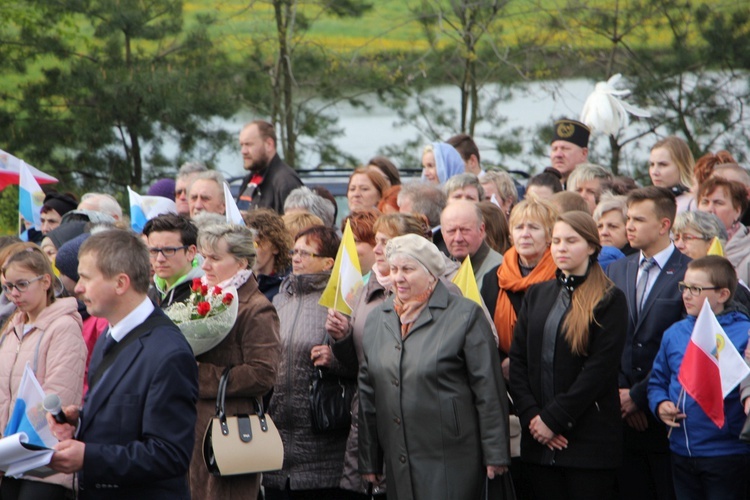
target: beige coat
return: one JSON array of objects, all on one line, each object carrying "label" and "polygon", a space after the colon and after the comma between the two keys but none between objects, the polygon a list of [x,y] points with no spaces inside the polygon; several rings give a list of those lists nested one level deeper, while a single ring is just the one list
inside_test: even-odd
[{"label": "beige coat", "polygon": [[[14,407],[19,386],[27,363],[29,363],[46,394],[57,394],[60,398],[63,406],[81,404],[87,349],[82,336],[82,321],[75,298],[60,298],[41,311],[32,330],[22,336],[26,313],[16,312],[0,338],[0,432],[4,430]],[[71,474],[56,474],[47,478],[41,479],[30,477],[25,478],[64,486],[73,489],[73,478]]]},{"label": "beige coat", "polygon": [[213,476],[208,473],[202,455],[202,444],[206,427],[215,413],[215,404],[219,381],[225,366],[232,366],[226,393],[225,408],[228,415],[255,413],[252,398],[260,398],[270,390],[275,382],[280,354],[279,320],[275,309],[259,290],[256,278],[252,276],[238,290],[239,307],[237,319],[234,326],[225,339],[215,348],[197,357],[199,364],[199,397],[197,405],[198,412],[195,435],[195,444],[189,472],[191,495],[194,500],[207,499],[235,500],[240,499],[256,500],[260,485],[260,474],[251,474],[222,477]]}]

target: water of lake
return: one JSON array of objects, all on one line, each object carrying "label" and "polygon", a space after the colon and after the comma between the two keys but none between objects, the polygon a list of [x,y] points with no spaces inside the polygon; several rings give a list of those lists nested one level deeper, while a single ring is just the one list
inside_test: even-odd
[{"label": "water of lake", "polygon": [[[415,123],[396,127],[399,117],[395,111],[385,106],[372,97],[366,100],[369,109],[355,108],[345,102],[329,108],[331,113],[339,118],[338,126],[344,131],[343,136],[336,138],[335,143],[340,149],[364,162],[387,146],[403,144],[407,139],[418,139],[425,144],[434,139],[422,133]],[[498,105],[496,112],[508,118],[505,128],[523,127],[530,129],[549,123],[555,119],[564,116],[577,119],[586,97],[593,91],[595,82],[579,79],[560,82],[535,82],[513,91],[512,98]],[[217,158],[216,166],[228,176],[243,175],[242,164],[238,148],[222,151]],[[495,165],[500,159],[493,144],[482,138],[491,128],[487,123],[479,123],[475,134],[483,161]],[[441,99],[458,113],[460,106],[460,93],[456,87],[442,86],[430,89],[430,94]],[[247,113],[240,113],[230,120],[216,122],[216,124],[238,134],[243,124],[257,117]],[[297,167],[301,169],[311,168],[318,164],[318,158],[302,147]],[[502,163],[511,168],[527,171],[530,163],[516,159],[504,159]],[[529,162],[537,169],[544,168],[545,158],[539,157]],[[497,92],[497,87],[489,86],[484,89],[485,96],[489,98]],[[530,150],[531,138],[523,139],[525,148]],[[402,168],[420,168],[420,165],[398,165]]]}]

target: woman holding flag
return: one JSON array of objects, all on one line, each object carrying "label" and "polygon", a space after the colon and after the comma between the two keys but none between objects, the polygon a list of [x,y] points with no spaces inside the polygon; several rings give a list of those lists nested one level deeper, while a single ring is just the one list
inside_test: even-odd
[{"label": "woman holding flag", "polygon": [[524,474],[533,498],[546,500],[563,499],[593,499],[616,498],[616,470],[622,458],[621,418],[618,390],[618,369],[626,335],[627,304],[625,295],[606,276],[597,261],[600,245],[596,224],[590,214],[574,211],[559,215],[552,231],[551,255],[558,269],[557,279],[531,286],[525,294],[515,327],[510,353],[510,392],[521,423],[521,456]]},{"label": "woman holding flag", "polygon": [[[408,234],[416,234],[426,238],[429,228],[425,220],[415,215],[395,213],[380,216],[373,224],[366,224],[366,217],[355,217],[356,225],[352,223],[352,232],[361,240],[374,240],[375,244],[373,248],[374,264],[369,267],[360,259],[362,273],[369,273],[369,278],[354,298],[350,317],[334,309],[329,309],[326,321],[326,329],[329,335],[334,341],[332,348],[336,361],[356,373],[363,356],[362,347],[362,340],[367,319],[371,311],[383,303],[391,293],[392,284],[389,266],[385,256],[386,245],[392,238]],[[352,425],[349,433],[341,483],[341,488],[354,493],[364,499],[370,498],[366,495],[370,487],[361,477],[358,471],[358,394],[352,400]],[[374,485],[372,493],[376,496],[385,492],[384,484]]]},{"label": "woman holding flag", "polygon": [[[346,432],[313,433],[309,397],[309,387],[314,368],[330,366],[333,358],[325,329],[326,309],[318,303],[329,280],[340,242],[334,228],[317,225],[297,233],[291,254],[292,258],[292,273],[284,279],[273,301],[280,319],[282,354],[275,386],[268,410],[278,429],[284,444],[284,461],[282,470],[262,474],[266,500],[305,498],[345,498],[339,486],[346,442]],[[340,375],[346,375],[333,366],[329,370]]]},{"label": "woman holding flag", "polygon": [[[17,432],[17,425],[12,429],[7,428],[12,413],[20,395],[18,390],[27,362],[46,394],[58,394],[63,406],[80,404],[83,390],[83,380],[87,351],[82,335],[82,323],[75,298],[55,298],[54,289],[55,278],[49,261],[38,247],[34,246],[22,250],[8,258],[2,269],[3,279],[2,289],[7,298],[15,304],[17,310],[0,336],[0,429],[4,429],[3,436]],[[18,499],[40,499],[61,500],[73,495],[73,476],[69,474],[55,474],[43,479],[31,477],[20,479],[4,477],[0,486],[0,498],[13,500]]]},{"label": "woman holding flag", "polygon": [[[749,371],[740,354],[747,346],[750,321],[744,310],[738,309],[732,301],[738,282],[733,266],[727,259],[717,256],[707,256],[689,262],[683,281],[679,284],[688,316],[665,331],[649,378],[648,397],[651,411],[669,427],[672,473],[676,497],[680,499],[745,499],[748,485],[747,471],[750,464],[750,445],[739,440],[745,417],[738,385]],[[750,408],[750,386],[742,388],[742,397],[746,408]]]},{"label": "woman holding flag", "polygon": [[439,278],[444,273],[445,263],[438,248],[422,236],[410,234],[389,240],[386,250],[394,294],[369,314],[363,337],[363,355],[359,378],[359,469],[366,481],[376,484],[382,479],[384,458],[387,477],[388,497],[396,499],[480,499],[487,480],[506,473],[510,462],[506,397],[496,346],[489,323],[480,307],[469,299],[450,294]]}]

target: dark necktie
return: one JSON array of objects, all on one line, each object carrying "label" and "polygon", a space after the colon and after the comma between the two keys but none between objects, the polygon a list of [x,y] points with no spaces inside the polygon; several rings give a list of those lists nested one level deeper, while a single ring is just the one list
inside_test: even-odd
[{"label": "dark necktie", "polygon": [[106,333],[103,354],[104,355],[106,355],[117,343],[117,342],[112,336],[109,331]]},{"label": "dark necktie", "polygon": [[650,275],[649,274],[650,270],[657,264],[653,257],[648,259],[643,260],[640,265],[640,270],[636,290],[636,297],[637,311],[640,313],[644,304]]}]

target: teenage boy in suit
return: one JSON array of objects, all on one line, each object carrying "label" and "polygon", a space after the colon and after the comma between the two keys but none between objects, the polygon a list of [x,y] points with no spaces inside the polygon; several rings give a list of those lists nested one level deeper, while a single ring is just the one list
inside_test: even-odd
[{"label": "teenage boy in suit", "polygon": [[677,250],[671,240],[670,232],[676,213],[675,196],[667,189],[650,186],[632,191],[628,196],[628,208],[626,228],[628,243],[640,252],[610,264],[606,273],[626,295],[628,302],[628,326],[626,343],[622,355],[619,379],[620,389],[621,413],[624,420],[624,461],[618,475],[621,499],[673,499],[674,495],[671,477],[670,458],[665,426],[648,411],[647,385],[650,372],[665,330],[684,316],[685,311],[678,285],[683,278],[690,259]]}]

